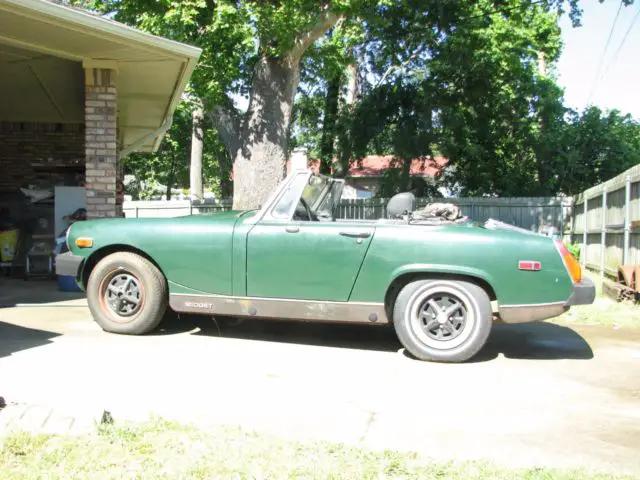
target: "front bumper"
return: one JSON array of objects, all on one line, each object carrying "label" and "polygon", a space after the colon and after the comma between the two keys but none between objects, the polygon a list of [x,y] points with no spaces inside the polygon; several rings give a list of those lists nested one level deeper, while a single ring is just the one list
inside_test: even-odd
[{"label": "front bumper", "polygon": [[596,290],[594,282],[590,278],[583,277],[580,283],[574,285],[572,294],[564,305],[568,306],[583,305],[591,304],[594,302],[596,294]]},{"label": "front bumper", "polygon": [[82,266],[85,259],[84,257],[76,255],[70,252],[66,252],[55,256],[55,266],[56,274],[62,276],[72,276],[77,279],[80,277]]}]

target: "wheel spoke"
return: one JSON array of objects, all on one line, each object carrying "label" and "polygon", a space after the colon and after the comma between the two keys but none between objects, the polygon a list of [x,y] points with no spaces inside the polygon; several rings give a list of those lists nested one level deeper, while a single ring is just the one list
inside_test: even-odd
[{"label": "wheel spoke", "polygon": [[425,329],[428,331],[430,331],[439,326],[439,322],[435,319],[432,319],[426,324]]},{"label": "wheel spoke", "polygon": [[442,310],[442,307],[432,298],[428,300],[427,304],[433,309],[435,314],[436,314]]},{"label": "wheel spoke", "polygon": [[456,330],[454,326],[449,322],[443,324],[443,329],[447,331],[447,333],[454,334],[456,333]]},{"label": "wheel spoke", "polygon": [[137,305],[139,304],[139,300],[136,296],[132,295],[128,295],[126,298],[126,301],[132,304]]},{"label": "wheel spoke", "polygon": [[448,307],[445,311],[445,315],[448,317],[450,316],[462,307],[461,303],[455,300],[454,299],[454,304]]}]

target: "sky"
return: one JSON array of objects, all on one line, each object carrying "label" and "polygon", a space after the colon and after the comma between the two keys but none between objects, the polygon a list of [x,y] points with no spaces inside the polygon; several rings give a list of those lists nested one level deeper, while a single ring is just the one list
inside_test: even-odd
[{"label": "sky", "polygon": [[[565,90],[564,102],[566,106],[580,110],[590,104],[606,109],[619,109],[623,114],[628,113],[640,121],[640,15],[640,0],[635,0],[634,4],[621,9],[606,52],[605,47],[621,0],[605,0],[602,4],[597,0],[582,0],[580,4],[583,10],[582,26],[573,28],[567,15],[561,17],[560,26],[562,28],[563,52],[557,64],[558,82]],[[632,27],[623,43],[628,27]]]}]

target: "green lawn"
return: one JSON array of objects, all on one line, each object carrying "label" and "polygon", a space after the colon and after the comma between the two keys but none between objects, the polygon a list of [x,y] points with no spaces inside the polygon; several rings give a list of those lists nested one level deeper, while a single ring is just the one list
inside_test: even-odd
[{"label": "green lawn", "polygon": [[601,287],[602,283],[598,273],[587,270],[584,274],[592,279],[596,285],[597,293],[594,304],[590,305],[572,307],[569,312],[553,320],[560,323],[571,324],[599,325],[617,327],[636,327],[640,328],[640,305],[635,306],[616,302],[609,298],[603,295]]},{"label": "green lawn", "polygon": [[206,479],[217,478],[258,479],[327,478],[354,479],[478,479],[510,480],[514,479],[541,480],[554,479],[563,480],[630,478],[584,472],[546,469],[509,470],[478,462],[454,463],[434,463],[413,454],[389,451],[377,452],[336,444],[322,443],[302,444],[233,429],[218,429],[205,431],[194,427],[156,420],[147,423],[100,427],[97,434],[82,437],[34,436],[22,433],[7,437],[0,452],[0,476],[3,480],[44,478],[51,479],[90,478],[110,479],[133,478],[156,479]]}]

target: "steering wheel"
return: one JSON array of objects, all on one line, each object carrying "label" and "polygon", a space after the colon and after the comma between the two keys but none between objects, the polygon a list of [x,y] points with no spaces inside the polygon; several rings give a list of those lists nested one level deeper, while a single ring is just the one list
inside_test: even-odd
[{"label": "steering wheel", "polygon": [[[314,216],[308,204],[304,198],[300,197],[299,202],[304,208],[304,209],[309,221],[314,221]],[[296,207],[295,214],[297,217],[298,215],[302,216],[300,211],[298,207]]]}]

